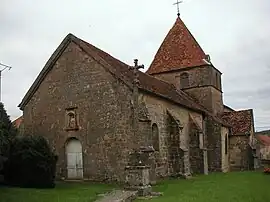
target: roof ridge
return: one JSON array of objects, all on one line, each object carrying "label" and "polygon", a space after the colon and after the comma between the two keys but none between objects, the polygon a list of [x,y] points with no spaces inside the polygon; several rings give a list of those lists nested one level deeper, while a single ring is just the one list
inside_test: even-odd
[{"label": "roof ridge", "polygon": [[253,109],[251,108],[247,108],[249,109],[236,110],[229,112],[223,112],[223,114],[229,113],[233,113],[242,112],[253,111]]}]

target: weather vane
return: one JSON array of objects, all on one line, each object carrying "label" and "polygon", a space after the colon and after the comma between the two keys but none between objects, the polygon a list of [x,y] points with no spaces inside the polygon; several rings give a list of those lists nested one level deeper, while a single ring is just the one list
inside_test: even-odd
[{"label": "weather vane", "polygon": [[177,0],[177,2],[172,5],[177,5],[177,9],[178,13],[177,14],[179,18],[180,15],[180,6],[179,8],[180,3],[184,3],[182,2],[184,1],[180,0],[181,1]]}]

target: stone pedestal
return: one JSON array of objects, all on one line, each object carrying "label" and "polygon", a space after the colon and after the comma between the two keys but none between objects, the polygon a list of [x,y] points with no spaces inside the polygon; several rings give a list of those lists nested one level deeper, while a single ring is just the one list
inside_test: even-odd
[{"label": "stone pedestal", "polygon": [[151,194],[152,189],[150,183],[150,177],[149,173],[150,167],[148,166],[126,166],[125,171],[126,169],[126,189],[131,190],[137,190],[139,196],[146,196]]},{"label": "stone pedestal", "polygon": [[155,151],[153,147],[151,146],[147,146],[143,147],[140,147],[140,153],[141,151],[143,155],[141,156],[145,156],[144,165],[149,166],[150,166],[149,175],[150,184],[152,185],[156,184],[156,166]]}]

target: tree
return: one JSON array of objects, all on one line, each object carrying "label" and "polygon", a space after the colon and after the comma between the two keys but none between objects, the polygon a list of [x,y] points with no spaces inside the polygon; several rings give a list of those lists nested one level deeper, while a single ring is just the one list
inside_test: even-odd
[{"label": "tree", "polygon": [[3,104],[3,103],[0,102],[0,155],[7,157],[9,153],[9,147],[11,139],[15,137],[17,133],[17,131],[13,125],[11,121],[9,116],[8,116]]}]

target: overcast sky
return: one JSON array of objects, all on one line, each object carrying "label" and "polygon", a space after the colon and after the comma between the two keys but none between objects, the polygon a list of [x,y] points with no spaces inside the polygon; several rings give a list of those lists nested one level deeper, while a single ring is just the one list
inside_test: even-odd
[{"label": "overcast sky", "polygon": [[[133,64],[133,58],[138,58],[139,62],[149,66],[162,41],[175,21],[177,16],[176,6],[171,5],[177,0],[82,0],[78,1],[72,0],[48,0],[44,1],[30,0],[0,0],[0,63],[11,65],[13,69],[2,73],[2,99],[12,120],[16,118],[22,114],[17,106],[53,52],[68,33],[72,33],[127,63]],[[181,5],[181,17],[206,53],[210,54],[213,64],[223,73],[222,80],[225,104],[237,109],[254,108],[256,130],[270,129],[270,78],[270,28],[269,24],[270,14],[270,0],[218,0],[186,0]]]}]

